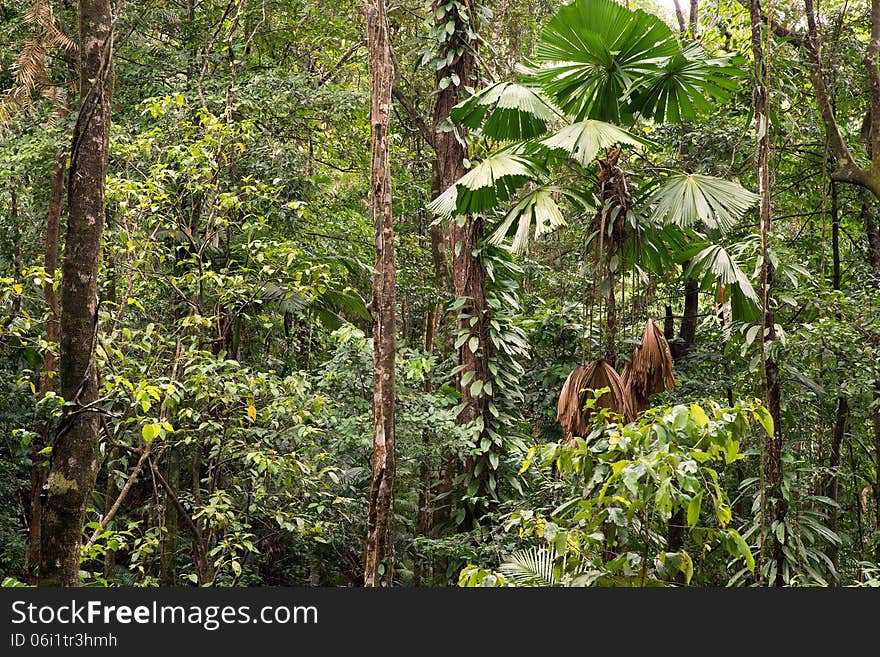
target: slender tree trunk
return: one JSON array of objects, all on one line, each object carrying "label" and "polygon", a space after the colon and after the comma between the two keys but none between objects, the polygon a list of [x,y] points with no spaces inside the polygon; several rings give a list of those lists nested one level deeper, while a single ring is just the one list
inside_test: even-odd
[{"label": "slender tree trunk", "polygon": [[687,279],[685,282],[684,297],[684,308],[680,328],[679,336],[681,340],[681,345],[678,351],[679,356],[686,355],[694,347],[698,318],[699,296],[699,283],[694,279]]},{"label": "slender tree trunk", "polygon": [[[369,60],[372,79],[371,115],[372,148],[371,171],[371,204],[375,230],[376,258],[373,280],[373,297],[370,305],[373,318],[374,364],[374,413],[373,468],[368,509],[364,585],[368,587],[378,586],[381,575],[378,568],[385,560],[388,549],[386,541],[393,518],[393,501],[395,477],[395,362],[396,340],[394,240],[391,176],[389,161],[389,127],[393,69],[387,24],[385,0],[368,0],[365,5],[368,37]],[[392,566],[390,560],[385,565],[387,577]]]},{"label": "slender tree trunk", "polygon": [[669,341],[673,340],[674,336],[674,320],[672,308],[669,304],[664,305],[664,326],[663,330],[665,338]]},{"label": "slender tree trunk", "polygon": [[[872,421],[874,433],[875,451],[875,484],[874,488],[875,508],[875,520],[874,524],[877,529],[875,548],[875,560],[880,561],[880,380],[876,380],[874,387],[874,409],[872,413]],[[862,208],[869,244],[869,258],[875,277],[880,278],[880,232],[878,228],[873,203],[865,201]]]},{"label": "slender tree trunk", "polygon": [[[824,495],[837,502],[839,495],[839,482],[838,473],[841,463],[841,451],[846,429],[849,412],[848,399],[841,393],[836,400],[835,417],[829,460],[829,476],[825,488]],[[840,223],[837,182],[832,181],[831,186],[832,253],[833,272],[832,285],[835,290],[841,290],[841,275],[839,241]],[[834,567],[834,572],[837,571],[839,555],[838,545],[829,542],[826,552]],[[830,509],[829,527],[835,534],[838,530],[838,518],[839,514],[837,506],[832,505]]]},{"label": "slender tree trunk", "polygon": [[[106,467],[120,457],[122,449],[114,447],[108,451],[108,454],[104,461],[107,472],[107,479],[105,489],[105,504],[104,517],[107,517],[111,511],[120,491],[112,466]],[[116,551],[107,547],[104,552],[103,567],[104,577],[109,581],[113,576],[116,565]]]},{"label": "slender tree trunk", "polygon": [[699,0],[690,0],[690,7],[689,24],[692,37],[696,39],[699,25]]},{"label": "slender tree trunk", "polygon": [[209,550],[209,542],[204,536],[187,511],[168,482],[159,471],[155,464],[151,462],[150,465],[153,476],[165,491],[166,499],[177,508],[178,518],[182,520],[190,532],[193,538],[193,551],[197,574],[197,581],[199,586],[206,586],[212,582],[214,575],[208,559]]},{"label": "slender tree trunk", "polygon": [[[751,29],[751,41],[755,70],[754,104],[757,139],[757,166],[758,189],[760,200],[759,212],[762,248],[762,318],[761,345],[764,374],[763,380],[767,406],[774,423],[774,431],[767,441],[766,449],[768,493],[770,500],[770,513],[771,525],[784,522],[787,506],[783,493],[783,441],[781,427],[779,370],[773,352],[773,343],[776,339],[775,316],[772,306],[772,293],[774,282],[774,268],[768,257],[772,226],[770,187],[770,128],[768,110],[769,82],[769,71],[765,56],[764,35],[770,32],[764,28],[760,0],[751,0],[750,7]],[[783,544],[773,536],[773,558],[777,565],[776,585],[783,585],[782,569],[784,562]]]},{"label": "slender tree trunk", "polygon": [[673,0],[675,13],[678,25],[679,31],[679,36],[685,36],[687,29],[687,25],[685,19],[679,0]]},{"label": "slender tree trunk", "polygon": [[605,360],[610,364],[612,368],[616,368],[618,353],[616,342],[617,324],[617,315],[614,278],[613,274],[609,270],[608,274],[609,280],[609,289],[608,296],[606,300],[607,305],[606,310],[606,337]]},{"label": "slender tree trunk", "polygon": [[872,207],[871,202],[865,201],[862,207],[862,212],[868,238],[869,254],[869,261],[876,275],[880,276],[880,233]]},{"label": "slender tree trunk", "polygon": [[78,577],[81,540],[86,507],[95,484],[99,464],[98,443],[99,416],[97,371],[94,360],[98,313],[97,302],[97,278],[105,216],[104,187],[107,167],[112,85],[112,41],[111,4],[109,0],[79,0],[80,107],[73,138],[68,189],[68,222],[62,268],[61,301],[60,377],[61,393],[67,405],[54,441],[50,471],[47,479],[48,495],[43,509],[40,585],[76,586]]},{"label": "slender tree trunk", "polygon": [[[39,453],[50,441],[50,427],[47,423],[40,431],[41,439],[32,444],[31,496],[31,514],[29,527],[28,566],[28,579],[31,584],[37,584],[40,556],[43,491],[47,475],[43,460]],[[55,276],[57,270],[60,222],[65,184],[67,150],[59,146],[56,150],[55,160],[51,177],[44,250],[44,268],[50,282]],[[47,311],[46,327],[47,341],[53,346],[46,350],[38,390],[38,398],[42,399],[50,392],[55,391],[55,377],[57,370],[55,351],[60,341],[60,304],[54,284],[47,281],[42,288]],[[68,107],[66,102],[60,114],[62,118],[67,117]]]},{"label": "slender tree trunk", "polygon": [[[875,508],[875,520],[874,525],[877,531],[875,539],[875,561],[880,562],[880,405],[875,405],[872,416],[875,442],[875,484],[874,488]],[[880,401],[880,380],[875,382],[874,397],[875,402]]]},{"label": "slender tree trunk", "polygon": [[[160,562],[160,586],[175,586],[177,582],[176,558],[178,533],[179,529],[177,506],[170,501],[170,496],[166,494],[164,505],[163,532],[161,545]],[[166,479],[173,494],[179,497],[180,477],[180,452],[173,445],[169,445],[167,462]]]}]

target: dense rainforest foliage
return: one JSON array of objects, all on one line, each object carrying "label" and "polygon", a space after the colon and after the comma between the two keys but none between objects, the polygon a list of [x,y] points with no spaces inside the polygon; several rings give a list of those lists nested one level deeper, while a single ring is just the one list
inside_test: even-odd
[{"label": "dense rainforest foliage", "polygon": [[3,585],[162,586],[880,586],[880,0],[839,1],[657,0],[364,0],[20,0],[0,3],[0,570]]}]

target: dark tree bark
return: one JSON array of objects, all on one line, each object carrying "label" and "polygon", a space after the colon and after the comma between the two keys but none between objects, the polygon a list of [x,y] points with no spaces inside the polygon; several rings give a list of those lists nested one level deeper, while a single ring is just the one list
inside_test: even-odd
[{"label": "dark tree bark", "polygon": [[[872,415],[875,443],[875,483],[874,487],[875,515],[875,520],[874,524],[878,529],[878,534],[880,534],[880,405],[876,405]],[[880,401],[880,380],[875,382],[874,393],[874,398],[875,402]],[[875,545],[875,561],[880,562],[880,537],[877,537]]]},{"label": "dark tree bark", "polygon": [[98,470],[98,434],[99,424],[98,383],[94,357],[97,328],[97,278],[105,213],[104,187],[107,167],[112,85],[112,34],[111,3],[107,0],[79,0],[80,109],[74,131],[68,182],[68,217],[61,287],[60,385],[66,408],[54,440],[51,465],[47,481],[48,494],[43,510],[40,585],[77,585],[82,531],[85,512]]},{"label": "dark tree bark", "polygon": [[696,39],[699,25],[699,0],[690,0],[690,6],[689,25],[692,37]]},{"label": "dark tree bark", "polygon": [[679,355],[683,356],[689,352],[694,346],[698,319],[699,295],[699,285],[697,281],[693,279],[689,279],[685,281],[684,298],[684,308],[681,322],[679,335],[681,342],[678,348]]},{"label": "dark tree bark", "polygon": [[613,273],[608,272],[609,282],[609,288],[608,295],[606,299],[606,342],[604,358],[613,368],[617,367],[618,350],[616,342],[617,326],[617,315],[614,278]]},{"label": "dark tree bark", "polygon": [[[385,0],[368,0],[365,5],[368,37],[369,61],[372,80],[371,113],[372,147],[371,170],[371,204],[375,230],[376,258],[373,279],[373,297],[370,305],[373,318],[374,362],[373,406],[374,412],[373,467],[368,510],[365,555],[364,586],[373,587],[379,584],[379,565],[385,561],[389,547],[386,543],[393,517],[393,503],[395,471],[395,362],[396,340],[394,238],[391,177],[389,161],[389,127],[393,69],[387,24]],[[389,582],[392,565],[389,558],[384,565]]]},{"label": "dark tree bark", "polygon": [[[31,494],[31,512],[29,528],[28,563],[28,577],[31,584],[37,584],[41,549],[42,495],[47,475],[42,456],[38,456],[39,452],[49,444],[51,427],[47,425],[40,430],[42,440],[34,442],[32,447]],[[44,248],[44,267],[47,278],[51,281],[57,272],[59,240],[59,230],[65,186],[67,155],[66,149],[59,146],[56,150],[55,160],[51,177]],[[47,342],[57,346],[60,341],[60,303],[54,286],[50,281],[43,285],[43,295],[47,310],[46,329]],[[46,350],[38,388],[38,398],[42,399],[49,393],[54,391],[57,366],[54,347]],[[66,103],[60,113],[62,118],[66,117],[68,109]]]},{"label": "dark tree bark", "polygon": [[666,304],[664,307],[665,316],[664,317],[664,326],[663,330],[665,339],[670,342],[674,337],[674,319],[671,305]]},{"label": "dark tree bark", "polygon": [[[177,542],[179,527],[177,506],[170,501],[170,495],[166,495],[163,507],[164,514],[163,521],[163,531],[160,556],[160,586],[175,586],[177,582],[176,555],[177,551]],[[180,452],[173,445],[169,445],[168,450],[166,477],[169,487],[175,496],[179,496],[180,476]]]},{"label": "dark tree bark", "polygon": [[[458,312],[457,326],[471,335],[458,350],[458,363],[461,369],[457,382],[463,409],[456,421],[464,426],[482,416],[488,404],[489,396],[485,394],[474,396],[470,391],[475,381],[489,381],[488,361],[490,350],[488,335],[490,316],[486,298],[485,268],[477,249],[485,231],[482,217],[464,216],[453,220],[450,230],[452,257],[451,278],[455,297],[468,300]],[[439,92],[434,105],[432,131],[437,170],[436,175],[438,193],[445,191],[466,173],[465,162],[468,156],[463,131],[442,130],[441,125],[448,120],[451,109],[461,100],[462,90],[467,86],[475,86],[475,65],[474,52],[476,44],[467,34],[473,23],[473,3],[469,0],[465,4],[471,17],[467,20],[456,12],[454,16],[455,28],[447,48],[459,52],[450,63],[439,70],[436,76],[436,86]],[[450,84],[441,90],[441,81],[454,76],[458,78],[459,84]],[[468,372],[475,372],[467,385],[460,385],[461,378]],[[487,477],[490,471],[485,463],[480,476]],[[473,471],[478,464],[472,460],[465,467]],[[471,349],[471,338],[476,338],[476,349]],[[443,2],[435,0],[434,6],[435,12]],[[478,516],[483,510],[475,509],[473,513]],[[482,436],[478,436],[475,441],[479,444]],[[471,318],[477,319],[471,326]]]},{"label": "dark tree bark", "polygon": [[864,202],[862,206],[862,214],[865,225],[868,242],[869,262],[876,275],[880,276],[880,231],[872,208],[872,204],[868,202]]},{"label": "dark tree bark", "polygon": [[[774,268],[768,257],[772,226],[770,187],[770,128],[768,111],[769,71],[765,58],[764,34],[766,34],[760,0],[751,0],[750,8],[751,30],[751,45],[754,61],[755,84],[754,101],[757,141],[757,151],[756,164],[760,202],[759,211],[762,242],[762,315],[761,348],[764,373],[763,382],[767,406],[774,423],[774,430],[766,444],[767,478],[771,523],[783,523],[788,507],[783,495],[783,441],[781,425],[779,369],[771,347],[776,339],[775,316],[772,305],[772,292],[774,284]],[[783,586],[782,569],[784,561],[783,544],[773,535],[773,558],[777,566],[776,585]]]},{"label": "dark tree bark", "polygon": [[[846,429],[849,412],[849,406],[848,399],[841,393],[836,400],[835,417],[829,460],[829,475],[825,485],[824,495],[837,502],[839,495],[839,484],[838,473],[841,463],[841,451]],[[832,180],[831,187],[832,260],[833,267],[832,284],[834,290],[841,290],[841,275],[839,242],[840,222],[837,183]],[[835,573],[838,565],[839,552],[838,545],[829,542],[826,552],[833,565]],[[839,512],[837,506],[832,505],[830,510],[829,527],[834,532],[838,532],[838,520]]]}]

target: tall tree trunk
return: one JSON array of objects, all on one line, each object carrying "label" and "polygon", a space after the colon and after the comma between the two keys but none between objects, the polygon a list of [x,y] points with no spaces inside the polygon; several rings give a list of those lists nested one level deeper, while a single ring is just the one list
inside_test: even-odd
[{"label": "tall tree trunk", "polygon": [[[385,0],[368,0],[365,5],[368,37],[369,61],[372,78],[371,117],[372,146],[371,169],[371,204],[375,230],[376,258],[373,279],[373,297],[370,305],[373,318],[374,362],[374,412],[373,467],[368,508],[364,585],[370,587],[378,585],[380,577],[379,566],[385,559],[387,550],[386,541],[393,518],[393,503],[395,472],[395,363],[396,341],[394,241],[391,176],[389,161],[389,127],[393,69],[387,24]],[[385,563],[387,577],[393,564]]]},{"label": "tall tree trunk", "polygon": [[[772,307],[772,293],[774,282],[774,268],[768,257],[772,226],[770,186],[770,128],[768,110],[769,82],[769,71],[765,56],[764,35],[769,35],[769,31],[764,27],[760,0],[750,0],[751,38],[755,77],[754,104],[757,140],[756,166],[760,201],[759,212],[762,249],[762,327],[760,344],[764,371],[763,382],[767,406],[774,423],[773,435],[768,438],[766,447],[767,475],[771,525],[784,522],[787,506],[783,494],[783,441],[781,427],[779,371],[772,349],[776,337],[775,326],[775,314]],[[782,576],[784,559],[783,545],[773,533],[773,558],[776,563],[776,585],[784,584]]]},{"label": "tall tree trunk", "polygon": [[875,561],[880,562],[880,404],[875,404],[880,401],[880,380],[875,381],[874,394],[875,406],[872,415],[875,443],[875,484],[874,488],[875,508],[875,520],[874,524],[877,531],[875,542]]},{"label": "tall tree trunk", "polygon": [[[176,556],[177,550],[177,542],[179,527],[177,506],[170,501],[171,496],[166,494],[163,506],[164,512],[160,559],[160,586],[175,586],[177,582]],[[167,462],[166,479],[173,494],[179,496],[180,478],[180,457],[179,448],[169,444]]]},{"label": "tall tree trunk", "polygon": [[[839,496],[839,484],[838,473],[841,463],[841,451],[846,429],[849,412],[848,400],[843,394],[839,394],[836,404],[834,425],[829,460],[829,475],[825,488],[824,495],[836,502]],[[834,290],[841,290],[841,270],[839,242],[840,224],[837,182],[831,181],[832,256],[833,268],[832,286]],[[829,542],[826,552],[833,565],[833,577],[836,584],[836,573],[838,565],[839,552],[838,545]],[[835,534],[838,530],[838,518],[839,514],[837,505],[832,505],[830,509],[829,527]]]},{"label": "tall tree trunk", "polygon": [[[675,345],[673,355],[676,359],[687,354],[694,347],[698,318],[699,296],[699,283],[693,278],[685,280],[684,297],[684,306],[680,326],[679,335],[680,341]],[[684,263],[683,268],[687,269],[687,263]]]},{"label": "tall tree trunk", "polygon": [[67,405],[54,441],[50,471],[47,479],[48,493],[43,510],[40,585],[76,586],[77,582],[82,531],[86,508],[97,477],[99,415],[97,374],[94,358],[98,316],[97,281],[101,241],[105,219],[104,187],[107,167],[112,85],[112,29],[110,0],[79,0],[80,106],[72,143],[68,190],[68,222],[62,268],[61,299],[60,379],[61,393]]},{"label": "tall tree trunk", "polygon": [[[466,425],[483,416],[490,397],[482,392],[471,394],[475,381],[489,381],[488,361],[490,350],[488,331],[490,315],[486,298],[485,269],[477,248],[484,233],[483,218],[475,216],[465,216],[454,219],[450,227],[450,242],[452,250],[452,282],[455,297],[467,300],[458,312],[458,329],[471,335],[458,349],[458,364],[461,369],[456,383],[461,395],[462,410],[457,419],[459,425]],[[442,125],[448,120],[451,110],[461,99],[461,92],[466,87],[475,86],[475,41],[471,38],[474,22],[472,0],[461,3],[467,7],[468,18],[464,18],[456,10],[451,17],[436,20],[452,20],[455,28],[445,48],[456,53],[450,63],[438,70],[436,77],[437,94],[433,114],[433,136],[437,167],[437,191],[442,193],[466,173],[465,162],[468,155],[463,132],[442,129]],[[441,16],[440,8],[446,3],[441,0],[435,0],[433,8],[435,16]],[[467,385],[460,383],[467,372],[474,372]],[[478,463],[471,459],[465,466],[472,472]],[[481,477],[488,477],[490,471],[485,463],[481,471]],[[466,515],[478,515],[484,510],[476,509]],[[447,85],[444,89],[440,83],[447,79]],[[483,436],[474,438],[479,445]],[[456,80],[459,84],[449,84],[448,80]]]},{"label": "tall tree trunk", "polygon": [[[48,280],[42,288],[47,311],[46,327],[47,341],[54,346],[46,350],[38,390],[38,398],[42,399],[50,392],[55,391],[55,376],[58,368],[54,350],[60,342],[60,304],[53,280],[57,271],[60,219],[64,194],[67,157],[66,149],[60,146],[56,150],[51,178],[44,248],[44,268]],[[40,431],[41,439],[32,444],[31,496],[31,514],[29,527],[28,566],[28,579],[31,584],[37,584],[40,556],[43,491],[47,475],[40,451],[50,443],[50,427],[47,423]],[[66,102],[60,113],[62,119],[69,113]]]},{"label": "tall tree trunk", "polygon": [[616,368],[618,353],[616,341],[617,327],[617,315],[614,278],[613,273],[608,271],[609,285],[608,295],[606,299],[606,345],[604,358],[610,364],[612,368]]},{"label": "tall tree trunk", "polygon": [[[874,386],[874,409],[872,413],[872,421],[874,433],[875,451],[875,484],[874,488],[875,508],[875,525],[877,532],[875,547],[875,559],[880,563],[880,380],[876,380]],[[869,243],[869,258],[875,277],[880,278],[880,229],[878,229],[873,203],[866,200],[863,204],[862,211]]]},{"label": "tall tree trunk", "polygon": [[869,261],[876,275],[880,276],[880,233],[871,203],[866,200],[862,206],[862,213],[868,239],[869,253]]},{"label": "tall tree trunk", "polygon": [[690,7],[689,24],[692,37],[696,39],[699,25],[699,0],[690,0]]}]

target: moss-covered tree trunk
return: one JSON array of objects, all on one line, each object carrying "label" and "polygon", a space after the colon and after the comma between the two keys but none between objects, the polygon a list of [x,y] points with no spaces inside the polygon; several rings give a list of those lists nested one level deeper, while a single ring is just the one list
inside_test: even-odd
[{"label": "moss-covered tree trunk", "polygon": [[97,284],[101,242],[105,219],[105,180],[107,167],[112,85],[112,21],[110,0],[79,0],[80,105],[72,142],[68,189],[68,219],[62,267],[60,341],[60,391],[66,403],[64,414],[54,439],[50,469],[47,481],[48,489],[42,520],[40,585],[71,586],[77,585],[82,529],[86,510],[99,467],[98,436],[100,407],[95,356],[98,311]]}]

